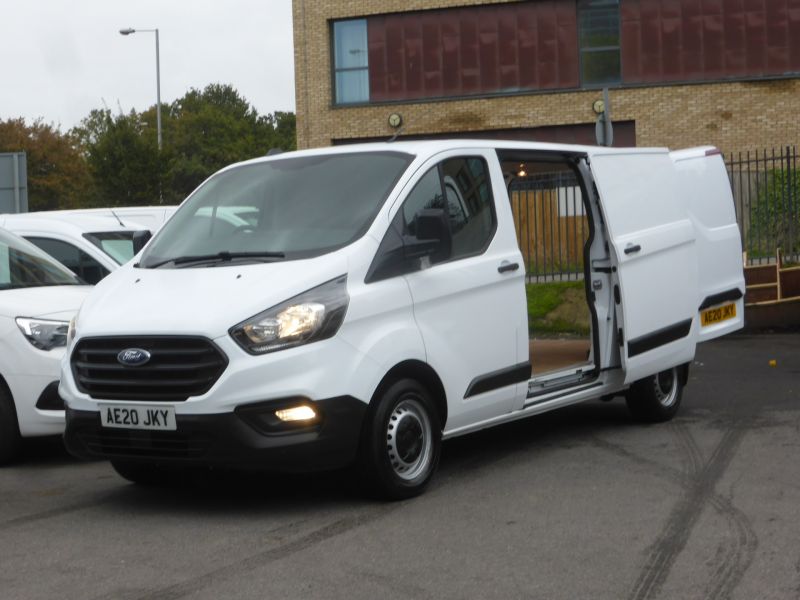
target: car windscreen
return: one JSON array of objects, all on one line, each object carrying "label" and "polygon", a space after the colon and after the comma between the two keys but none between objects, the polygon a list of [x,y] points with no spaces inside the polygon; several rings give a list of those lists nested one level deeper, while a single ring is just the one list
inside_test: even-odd
[{"label": "car windscreen", "polygon": [[247,261],[306,258],[321,255],[350,244],[365,233],[393,188],[414,157],[407,153],[393,152],[362,152],[281,158],[232,168],[213,176],[185,201],[177,212],[162,228],[141,256],[140,267],[151,268],[162,265],[175,266],[210,266],[209,262],[191,261],[192,257],[221,257],[228,262],[233,258]]},{"label": "car windscreen", "polygon": [[98,232],[84,233],[83,236],[119,264],[124,264],[133,258],[134,254],[133,237],[134,231],[123,231],[121,232]]},{"label": "car windscreen", "polygon": [[29,242],[0,229],[0,290],[34,287],[61,285],[75,285],[83,283],[74,274]]}]

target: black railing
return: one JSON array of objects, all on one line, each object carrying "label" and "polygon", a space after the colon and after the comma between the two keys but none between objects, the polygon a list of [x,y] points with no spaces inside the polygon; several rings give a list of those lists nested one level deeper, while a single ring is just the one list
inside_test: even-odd
[{"label": "black railing", "polygon": [[763,264],[775,261],[778,248],[787,261],[797,262],[800,251],[800,176],[797,166],[797,147],[788,146],[780,149],[739,152],[726,155],[726,163],[732,187],[738,222],[742,238],[742,246],[746,254],[748,264]]}]

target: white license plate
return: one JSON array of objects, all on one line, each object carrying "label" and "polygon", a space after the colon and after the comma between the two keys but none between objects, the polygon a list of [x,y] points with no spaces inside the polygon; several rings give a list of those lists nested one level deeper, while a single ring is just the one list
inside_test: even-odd
[{"label": "white license plate", "polygon": [[171,406],[152,406],[109,404],[99,404],[102,427],[131,429],[175,431],[177,429],[175,415],[175,408]]}]

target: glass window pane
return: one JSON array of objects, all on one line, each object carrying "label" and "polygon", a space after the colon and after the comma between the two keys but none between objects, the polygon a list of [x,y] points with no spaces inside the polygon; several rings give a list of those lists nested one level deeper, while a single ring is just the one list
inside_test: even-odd
[{"label": "glass window pane", "polygon": [[620,81],[621,66],[620,65],[620,53],[618,49],[613,50],[584,52],[582,54],[582,70],[581,77],[584,85],[596,85],[612,83],[616,83]]},{"label": "glass window pane", "polygon": [[367,69],[362,70],[346,71],[341,71],[336,73],[336,104],[361,103],[369,101],[369,79]]},{"label": "glass window pane", "polygon": [[27,238],[42,250],[52,256],[87,283],[96,284],[110,272],[90,255],[71,244],[63,241],[50,238],[32,238]]},{"label": "glass window pane", "polygon": [[615,7],[589,10],[584,11],[580,13],[580,42],[581,48],[592,48],[614,46],[620,46],[619,21],[619,9]]},{"label": "glass window pane", "polygon": [[403,215],[407,232],[411,235],[415,235],[415,224],[414,219],[417,213],[423,209],[438,208],[444,208],[444,202],[442,194],[441,183],[437,166],[428,171],[416,185],[403,204]]},{"label": "glass window pane", "polygon": [[358,68],[364,68],[368,66],[367,29],[366,20],[339,21],[334,23],[335,69]]},{"label": "glass window pane", "polygon": [[467,159],[459,158],[445,161],[442,166],[443,179],[448,199],[447,205],[452,233],[452,258],[476,254],[485,248],[492,236],[495,228],[495,222],[486,164],[482,159]]}]

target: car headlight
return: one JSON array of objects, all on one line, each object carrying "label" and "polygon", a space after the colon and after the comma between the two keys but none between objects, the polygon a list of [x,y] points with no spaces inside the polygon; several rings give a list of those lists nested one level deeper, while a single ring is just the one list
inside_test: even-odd
[{"label": "car headlight", "polygon": [[67,346],[69,347],[75,339],[77,332],[77,324],[78,313],[71,318],[69,322],[68,327],[66,341]]},{"label": "car headlight", "polygon": [[20,330],[29,342],[34,346],[39,349],[47,351],[57,347],[66,345],[69,323],[65,321],[61,321],[31,318],[21,317],[17,317],[15,321]]},{"label": "car headlight", "polygon": [[247,353],[258,355],[293,347],[329,338],[336,334],[344,319],[349,301],[349,297],[346,290],[346,276],[343,275],[314,288],[252,317],[238,324],[229,330],[230,334]]}]

